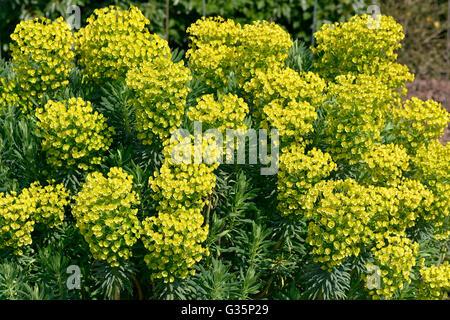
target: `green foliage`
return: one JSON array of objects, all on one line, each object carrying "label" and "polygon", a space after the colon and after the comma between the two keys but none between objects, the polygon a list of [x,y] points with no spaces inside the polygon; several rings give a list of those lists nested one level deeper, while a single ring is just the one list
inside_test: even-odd
[{"label": "green foliage", "polygon": [[2,184],[1,191],[14,190],[19,190],[24,187],[28,186],[31,182],[42,179],[45,174],[42,169],[45,167],[45,157],[40,145],[41,138],[37,131],[37,126],[34,118],[30,118],[22,115],[21,111],[11,105],[9,108],[0,112],[0,173]]},{"label": "green foliage", "polygon": [[[402,28],[393,19],[382,17],[382,30],[367,29],[367,16],[358,16],[345,23],[324,27],[316,33],[317,47],[314,55],[305,43],[290,37],[309,38],[313,1],[207,1],[206,14],[214,12],[237,20],[206,19],[196,22],[190,30],[192,46],[186,51],[184,30],[201,11],[201,0],[172,3],[169,39],[182,45],[174,50],[157,33],[164,35],[163,6],[134,1],[146,10],[127,9],[126,1],[117,1],[121,9],[98,11],[84,31],[74,37],[80,41],[73,49],[78,59],[69,59],[68,84],[55,96],[43,95],[25,115],[13,101],[3,103],[0,118],[0,184],[2,217],[6,217],[2,227],[16,225],[18,216],[29,224],[23,234],[14,232],[14,242],[2,239],[0,254],[0,299],[353,299],[388,298],[395,299],[442,298],[447,288],[449,202],[448,148],[436,142],[449,117],[434,101],[402,100],[398,91],[410,77],[408,71],[394,62]],[[192,132],[196,120],[205,120],[204,128],[280,128],[280,165],[277,175],[261,176],[262,164],[177,164],[171,156],[173,149],[194,136],[188,136],[176,141],[168,139],[173,129],[184,128]],[[356,10],[352,1],[323,1],[318,7],[318,25],[323,22],[327,11],[336,21]],[[383,289],[368,289],[369,264],[380,267]],[[0,59],[0,78],[9,81],[20,68]],[[68,288],[69,266],[80,267],[81,289]],[[78,1],[84,16],[103,2]],[[69,192],[43,193],[54,183],[62,183]],[[51,15],[64,9],[64,0],[44,9]],[[290,35],[278,25],[267,22],[245,23],[263,18],[284,24]],[[19,43],[14,53],[27,69],[26,57],[20,57]],[[30,1],[31,8],[44,8],[39,1]],[[200,150],[208,148],[211,141],[204,138]],[[150,34],[144,16],[150,17]],[[69,110],[65,103],[81,106]],[[19,8],[14,1],[7,8]],[[139,44],[148,44],[142,52]],[[36,44],[22,43],[27,48]]]},{"label": "green foliage", "polygon": [[24,276],[22,268],[18,268],[12,264],[7,262],[0,265],[0,296],[2,299],[15,300],[23,299],[27,294],[27,290],[31,289],[24,283]]},{"label": "green foliage", "polygon": [[289,55],[286,62],[286,66],[298,72],[307,72],[311,70],[313,66],[313,56],[311,52],[305,44],[304,42],[300,42],[299,40],[295,40],[293,44],[289,50]]},{"label": "green foliage", "polygon": [[97,289],[103,296],[103,298],[111,300],[115,299],[119,299],[125,295],[132,295],[133,288],[132,285],[132,280],[135,272],[131,264],[125,263],[117,268],[113,268],[108,264],[100,264],[96,266],[94,270],[95,274]]},{"label": "green foliage", "polygon": [[330,272],[322,269],[320,265],[313,264],[307,265],[305,273],[301,276],[304,277],[305,298],[309,299],[323,299],[328,300],[333,299],[343,299],[347,298],[347,293],[350,287],[351,276],[350,273],[350,266],[343,264],[335,268]]}]

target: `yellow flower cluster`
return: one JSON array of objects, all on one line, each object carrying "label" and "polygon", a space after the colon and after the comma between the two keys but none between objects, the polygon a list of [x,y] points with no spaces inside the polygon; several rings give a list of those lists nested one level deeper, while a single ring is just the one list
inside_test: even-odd
[{"label": "yellow flower cluster", "polygon": [[406,179],[393,183],[388,187],[377,187],[372,189],[368,194],[373,200],[373,205],[376,209],[369,227],[373,232],[373,239],[377,242],[382,242],[387,237],[392,234],[403,235],[407,228],[411,228],[417,223],[417,219],[422,218],[427,215],[427,208],[432,205],[434,198],[432,192],[417,180]]},{"label": "yellow flower cluster", "polygon": [[217,100],[215,99],[214,94],[206,94],[197,99],[197,105],[190,108],[187,113],[188,118],[192,121],[199,121],[203,122],[203,128],[207,127],[216,129],[220,131],[224,131],[228,129],[245,130],[246,128],[244,120],[249,110],[248,106],[244,101],[244,100],[236,95],[230,93],[225,95],[219,94]]},{"label": "yellow flower cluster", "polygon": [[379,242],[372,250],[375,265],[380,269],[380,288],[370,290],[369,293],[375,299],[388,299],[392,297],[395,291],[400,290],[404,287],[404,282],[411,283],[410,273],[415,264],[418,253],[419,244],[403,236],[392,236],[387,238],[384,242]]},{"label": "yellow flower cluster", "polygon": [[6,83],[5,78],[1,80],[3,89],[0,93],[0,104],[8,105],[17,103],[25,112],[33,109],[33,104],[32,100],[39,102],[43,97],[44,93],[51,96],[56,96],[59,91],[68,85],[69,74],[73,66],[73,60],[75,55],[72,49],[72,45],[74,41],[72,32],[69,25],[61,17],[53,22],[44,17],[26,21],[22,21],[17,25],[15,30],[11,37],[13,41],[11,45],[11,53],[14,72],[15,76],[10,82]]},{"label": "yellow flower cluster", "polygon": [[256,72],[265,70],[270,67],[283,66],[288,56],[288,50],[292,45],[289,34],[276,24],[265,21],[258,21],[242,26],[229,19],[225,20],[220,17],[201,18],[187,29],[191,41],[190,48],[185,55],[189,60],[189,66],[195,75],[203,77],[208,85],[214,88],[219,88],[226,85],[229,75],[232,71],[236,76],[238,86],[242,87]]},{"label": "yellow flower cluster", "polygon": [[[289,103],[290,101],[301,102],[306,113],[304,115],[306,119],[317,118],[311,114],[312,107],[317,108],[324,101],[325,97],[324,93],[326,86],[326,82],[313,72],[302,73],[298,74],[295,70],[288,68],[271,68],[264,71],[258,70],[252,79],[245,84],[244,90],[248,95],[248,100],[253,102],[254,108],[252,116],[257,119],[264,119],[263,108],[276,99],[276,104],[283,106]],[[308,102],[311,106],[306,105]],[[288,112],[287,116],[291,115]]]},{"label": "yellow flower cluster", "polygon": [[412,160],[413,166],[415,170],[414,177],[418,180],[422,181],[433,193],[434,197],[434,203],[428,208],[427,213],[424,217],[426,221],[431,222],[435,230],[435,238],[440,239],[447,239],[450,235],[450,172],[450,168],[448,164],[450,161],[450,145],[444,146],[436,140],[432,140],[429,144],[421,146]]},{"label": "yellow flower cluster", "polygon": [[424,101],[414,97],[411,98],[398,107],[392,109],[393,113],[393,118],[395,125],[393,134],[395,134],[399,141],[403,144],[410,150],[414,150],[423,143],[427,142],[433,139],[439,138],[443,135],[443,131],[447,126],[450,121],[450,115],[438,102],[431,100]]},{"label": "yellow flower cluster", "polygon": [[[330,270],[362,252],[371,253],[375,265],[380,268],[382,287],[370,292],[374,298],[391,298],[396,290],[401,290],[405,282],[411,281],[409,274],[418,256],[418,244],[407,238],[407,230],[423,223],[434,228],[435,239],[449,239],[450,191],[450,147],[441,145],[437,140],[450,119],[448,113],[433,101],[424,101],[414,98],[401,103],[398,89],[404,88],[406,82],[414,79],[405,66],[395,63],[400,41],[403,37],[402,29],[391,17],[379,16],[376,21],[367,15],[353,18],[349,22],[325,26],[316,34],[318,45],[314,50],[318,57],[316,67],[327,82],[314,73],[298,73],[288,68],[279,67],[256,70],[243,87],[254,117],[261,121],[261,127],[271,125],[279,128],[284,139],[278,177],[278,209],[283,215],[302,214],[308,219],[307,243],[312,246],[314,261],[322,264],[322,268]],[[306,153],[310,141],[304,140],[313,130],[318,110],[323,120],[323,152],[315,148]],[[360,168],[362,175],[356,179],[329,180],[331,172],[339,168],[337,176],[348,168]],[[392,136],[386,140],[394,142],[384,143],[385,133]]]},{"label": "yellow flower cluster", "polygon": [[50,228],[54,227],[61,224],[64,218],[64,206],[68,204],[67,198],[69,194],[61,184],[42,187],[38,182],[34,182],[27,188],[23,189],[19,196],[16,192],[4,193],[0,193],[0,249],[7,248],[13,249],[15,254],[23,255],[22,248],[32,243],[31,233],[33,232],[35,223],[43,224]]},{"label": "yellow flower cluster", "polygon": [[32,243],[31,234],[34,229],[34,225],[35,221],[32,219],[32,215],[34,207],[33,199],[22,197],[18,197],[16,192],[12,192],[9,194],[0,193],[0,249],[7,248],[13,248],[15,254],[22,254],[21,248]]},{"label": "yellow flower cluster", "polygon": [[50,228],[61,225],[64,219],[64,206],[68,205],[69,201],[68,202],[69,193],[62,184],[41,186],[39,182],[34,182],[26,189],[22,190],[21,197],[25,196],[29,199],[34,199],[35,203],[35,210],[33,213],[33,218],[37,224],[43,224]]},{"label": "yellow flower cluster", "polygon": [[192,268],[195,263],[201,260],[202,257],[209,254],[208,249],[200,245],[206,240],[208,233],[208,225],[203,226],[204,219],[200,208],[185,208],[183,207],[165,212],[159,212],[157,217],[146,218],[143,222],[143,234],[142,241],[149,252],[144,259],[147,265],[152,272],[152,279],[163,279],[165,283],[172,282],[178,277],[182,279],[186,278],[190,274],[195,274],[195,270]]},{"label": "yellow flower cluster", "polygon": [[312,253],[317,256],[314,261],[326,264],[329,269],[342,263],[347,257],[358,256],[360,252],[365,246],[369,246],[373,238],[373,232],[368,227],[374,212],[372,197],[368,194],[369,190],[362,186],[352,179],[330,181],[321,181],[312,188],[306,198],[304,206],[307,210],[305,214],[310,221],[308,228],[308,235],[306,241],[313,247]]},{"label": "yellow flower cluster", "polygon": [[306,153],[303,147],[292,143],[280,156],[280,166],[278,174],[278,180],[277,184],[279,205],[278,208],[283,215],[296,214],[305,214],[307,209],[305,205],[309,190],[318,182],[328,177],[329,174],[336,169],[336,165],[332,160],[330,155],[314,148]]},{"label": "yellow flower cluster", "polygon": [[331,101],[326,105],[326,137],[324,142],[329,146],[327,150],[333,157],[334,161],[348,161],[349,164],[354,164],[361,160],[363,154],[367,154],[375,142],[380,140],[381,134],[384,127],[384,122],[386,113],[392,100],[392,92],[374,76],[360,75],[358,76],[340,76],[336,77],[337,83],[330,83],[328,96]]},{"label": "yellow flower cluster", "polygon": [[91,252],[95,259],[105,260],[113,267],[118,267],[121,261],[126,260],[132,256],[131,248],[138,240],[142,231],[141,224],[137,217],[137,209],[132,208],[139,204],[139,198],[137,193],[132,190],[132,183],[133,177],[117,167],[112,167],[106,177],[98,172],[94,172],[88,175],[85,182],[82,186],[81,191],[74,197],[75,203],[72,209],[72,213],[76,219],[76,223],[81,233],[89,245]]},{"label": "yellow flower cluster", "polygon": [[189,60],[189,68],[197,75],[203,77],[206,83],[213,88],[218,88],[223,87],[227,80],[228,74],[237,68],[238,49],[236,45],[242,28],[231,19],[225,20],[219,17],[211,18],[200,20],[188,27],[187,32],[190,36],[190,48],[185,55]]},{"label": "yellow flower cluster", "polygon": [[136,67],[145,61],[150,60],[157,56],[170,59],[171,55],[167,42],[157,35],[150,34],[147,28],[149,21],[136,6],[130,6],[129,10],[122,10],[118,7],[114,6],[110,6],[105,8],[95,10],[93,14],[87,20],[87,26],[77,31],[75,50],[80,57],[79,62],[85,69],[85,76],[89,79],[98,82],[109,80],[124,80],[127,71]]},{"label": "yellow flower cluster", "polygon": [[[397,192],[398,210],[396,210],[394,215],[389,218],[391,227],[390,228],[391,233],[403,234],[407,228],[413,227],[417,222],[418,219],[423,219],[423,217],[428,215],[428,210],[435,200],[434,196],[430,189],[428,188],[418,180],[404,179],[401,183],[396,186]],[[389,195],[384,198],[387,204],[391,199]],[[382,219],[379,221],[383,221],[386,219]]]},{"label": "yellow flower cluster", "polygon": [[405,148],[396,144],[389,144],[385,145],[377,143],[373,145],[371,149],[365,154],[362,157],[366,174],[360,181],[361,182],[366,184],[383,185],[395,183],[402,177],[404,172],[408,169],[410,159]]},{"label": "yellow flower cluster", "polygon": [[131,99],[136,109],[136,125],[139,132],[138,138],[142,140],[144,144],[151,144],[156,137],[164,141],[175,130],[180,127],[185,108],[187,95],[189,91],[187,85],[190,79],[190,74],[189,69],[185,68],[182,61],[174,64],[169,57],[159,56],[151,60],[147,60],[127,73],[126,80],[127,85],[135,92],[135,98]]},{"label": "yellow flower cluster", "polygon": [[420,271],[422,283],[420,290],[420,294],[419,298],[424,299],[444,299],[448,296],[448,292],[450,289],[450,265],[447,261],[442,264],[438,266],[433,265],[429,267],[424,267],[422,264]]},{"label": "yellow flower cluster", "polygon": [[266,70],[271,67],[283,66],[289,54],[289,49],[293,44],[288,33],[282,29],[279,25],[265,21],[256,21],[251,24],[244,25],[239,35],[240,48],[238,61],[240,62],[236,71],[238,75],[244,79],[248,79],[254,76],[255,72],[259,70]]},{"label": "yellow flower cluster", "polygon": [[408,67],[395,63],[398,55],[394,52],[401,47],[400,41],[404,38],[403,29],[401,25],[395,22],[394,17],[379,15],[374,19],[369,15],[359,16],[355,15],[347,22],[338,22],[334,24],[324,24],[315,35],[317,46],[312,50],[319,58],[315,65],[321,75],[333,81],[337,75],[349,74],[356,75],[363,74],[372,75],[392,90],[404,88],[406,81],[413,81],[414,76],[408,71]]},{"label": "yellow flower cluster", "polygon": [[303,143],[304,141],[304,137],[309,133],[313,131],[313,122],[318,117],[314,107],[307,102],[291,100],[285,103],[283,100],[275,99],[265,106],[263,110],[267,121],[272,126],[270,127],[279,129],[279,134],[284,143],[292,142]]},{"label": "yellow flower cluster", "polygon": [[[322,263],[329,269],[342,263],[346,258],[359,255],[362,249],[378,247],[393,236],[405,237],[405,229],[414,226],[418,218],[426,214],[426,208],[430,206],[433,201],[433,194],[419,182],[414,180],[405,180],[391,187],[362,186],[352,179],[332,181],[321,181],[305,192],[302,201],[304,210],[300,211],[309,219],[307,242],[313,247],[312,253],[316,256],[315,261]],[[292,193],[292,188],[287,190]]]},{"label": "yellow flower cluster", "polygon": [[447,165],[450,160],[450,145],[443,145],[437,140],[433,140],[426,144],[422,145],[417,151],[415,155],[412,159],[413,164],[417,170],[415,177],[426,182],[431,186],[434,186],[439,183],[450,183],[450,167]]},{"label": "yellow flower cluster", "polygon": [[[175,147],[182,144],[184,139],[188,139],[190,141],[194,141],[193,137],[180,137],[180,141],[172,142],[164,148],[163,152],[165,159],[159,171],[154,173],[154,177],[149,178],[149,183],[152,189],[155,193],[153,198],[159,203],[158,210],[163,212],[172,209],[185,207],[186,208],[197,207],[202,208],[207,202],[205,198],[215,186],[215,177],[213,173],[218,164],[209,165],[205,162],[201,163],[194,163],[193,158],[195,151],[194,146],[188,145],[191,150],[191,157],[188,164],[184,163],[178,163],[176,151]],[[208,146],[208,139],[204,138],[202,151],[204,155]]]},{"label": "yellow flower cluster", "polygon": [[67,101],[62,101],[56,102],[51,100],[43,107],[36,110],[37,123],[39,130],[43,137],[42,146],[47,155],[47,162],[51,165],[55,167],[76,168],[84,170],[88,170],[94,166],[100,164],[102,160],[101,153],[109,148],[112,141],[111,135],[114,131],[112,127],[108,128],[104,117],[96,111],[94,113],[90,102],[86,102],[79,98],[71,98]]},{"label": "yellow flower cluster", "polygon": [[[157,217],[146,218],[143,222],[143,233],[142,240],[145,246],[149,251],[145,258],[148,267],[153,271],[152,278],[162,278],[166,282],[173,282],[176,277],[185,278],[189,273],[194,274],[192,266],[201,259],[203,255],[208,255],[209,251],[201,245],[206,240],[208,232],[208,225],[203,225],[204,221],[202,213],[203,207],[210,204],[208,198],[215,186],[215,176],[213,172],[219,163],[210,164],[202,163],[177,164],[174,158],[174,148],[182,144],[184,139],[191,142],[191,137],[179,137],[178,141],[167,141],[164,150],[165,159],[159,173],[155,173],[155,177],[149,179],[149,183],[154,193],[154,198],[158,203],[157,209],[158,213]],[[194,150],[189,143],[188,147],[194,152],[205,152],[212,141],[204,138],[201,150]]]}]

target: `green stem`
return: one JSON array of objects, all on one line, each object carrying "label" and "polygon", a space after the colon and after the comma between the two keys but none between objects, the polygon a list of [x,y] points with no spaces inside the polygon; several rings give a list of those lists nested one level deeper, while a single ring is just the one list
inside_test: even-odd
[{"label": "green stem", "polygon": [[211,197],[210,195],[208,205],[206,213],[206,220],[205,218],[206,225],[209,225],[210,215],[211,208],[212,202]]},{"label": "green stem", "polygon": [[118,279],[117,281],[118,276],[117,269],[115,268],[113,269],[114,277],[114,285],[113,283],[114,289],[114,300],[120,300],[120,285],[118,283]]}]

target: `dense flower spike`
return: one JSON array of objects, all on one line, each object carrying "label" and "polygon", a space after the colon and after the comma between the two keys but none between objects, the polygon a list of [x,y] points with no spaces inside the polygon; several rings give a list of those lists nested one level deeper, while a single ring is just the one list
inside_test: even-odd
[{"label": "dense flower spike", "polygon": [[392,102],[392,95],[389,89],[374,76],[360,75],[358,77],[352,76],[338,76],[336,84],[330,84],[328,95],[331,100],[326,107],[326,136],[325,141],[329,147],[327,150],[333,156],[333,160],[338,161],[347,161],[351,164],[355,164],[371,149],[373,144],[379,141],[385,124],[385,116],[389,109],[390,102]]},{"label": "dense flower spike", "polygon": [[316,66],[322,76],[330,80],[334,80],[336,76],[347,74],[356,75],[365,74],[374,76],[392,90],[404,88],[406,82],[414,79],[413,75],[409,73],[407,67],[396,63],[397,55],[395,51],[401,47],[400,41],[404,38],[403,29],[391,16],[378,15],[375,20],[369,15],[353,16],[348,22],[339,22],[332,25],[325,23],[315,35],[318,44],[312,51],[319,56]]},{"label": "dense flower spike", "polygon": [[441,137],[450,120],[450,113],[443,109],[440,104],[432,100],[424,101],[414,97],[406,101],[401,106],[392,109],[393,119],[395,124],[394,133],[399,141],[411,151],[416,150],[421,144]]},{"label": "dense flower spike", "polygon": [[[148,181],[154,193],[154,198],[158,203],[158,216],[144,219],[143,224],[143,234],[142,239],[145,246],[149,251],[145,258],[146,263],[152,271],[152,278],[163,278],[165,282],[173,282],[176,277],[185,278],[190,273],[196,272],[192,268],[195,262],[199,261],[203,255],[209,255],[209,250],[201,245],[206,240],[209,225],[204,223],[202,212],[204,206],[209,204],[208,197],[215,186],[215,176],[213,172],[218,165],[218,157],[212,154],[211,164],[203,163],[192,163],[195,159],[195,151],[203,154],[209,150],[208,146],[214,142],[211,138],[203,140],[201,150],[195,150],[191,143],[193,137],[180,137],[176,140],[168,140],[164,149],[165,159],[159,173],[155,173],[155,177]],[[185,138],[188,143],[190,164],[176,163],[177,158],[174,154],[176,147],[182,145]]]},{"label": "dense flower spike", "polygon": [[303,147],[293,144],[290,147],[285,149],[280,157],[280,169],[278,175],[278,196],[279,204],[278,208],[283,215],[294,214],[305,214],[307,209],[305,206],[309,190],[317,183],[328,177],[329,174],[336,169],[336,165],[332,160],[330,155],[314,148],[306,153]]},{"label": "dense flower spike", "polygon": [[424,299],[434,299],[439,300],[444,299],[448,296],[448,292],[450,289],[450,265],[448,260],[439,266],[434,265],[429,267],[424,267],[423,262],[420,270],[420,274],[422,278],[422,285],[420,289],[420,294],[419,298]]},{"label": "dense flower spike", "polygon": [[306,199],[304,206],[308,209],[306,216],[310,221],[308,228],[308,234],[307,241],[313,248],[312,253],[318,257],[314,259],[318,262],[324,263],[330,268],[340,264],[348,257],[354,256],[358,256],[361,251],[365,247],[369,246],[373,238],[373,231],[368,227],[375,212],[374,198],[371,194],[371,190],[360,185],[355,181],[351,179],[345,180],[331,181],[322,181],[316,184],[310,191]]},{"label": "dense flower spike", "polygon": [[415,180],[404,179],[403,181],[394,183],[389,183],[390,187],[375,187],[373,194],[373,204],[377,207],[377,211],[373,217],[369,227],[374,232],[373,237],[376,243],[381,242],[388,236],[393,234],[402,235],[405,233],[407,228],[411,228],[415,226],[419,219],[423,219],[427,214],[428,209],[432,204],[434,200],[433,194],[426,186]]},{"label": "dense flower spike", "polygon": [[139,132],[138,138],[142,140],[144,144],[152,144],[157,137],[163,142],[175,130],[180,127],[182,117],[184,113],[187,95],[189,91],[187,85],[190,79],[189,69],[185,68],[182,61],[178,63],[173,63],[170,58],[159,56],[151,60],[146,61],[137,67],[131,70],[127,73],[126,80],[127,85],[135,92],[135,97],[132,102],[136,109],[136,124]]},{"label": "dense flower spike", "polygon": [[107,80],[124,80],[127,71],[136,67],[145,61],[151,60],[156,57],[164,57],[170,59],[171,55],[167,42],[157,35],[150,34],[147,28],[149,21],[137,7],[131,6],[129,10],[121,10],[119,7],[112,6],[102,9],[96,9],[93,14],[87,20],[87,26],[79,30],[76,36],[76,44],[75,48],[76,52],[80,57],[79,62],[85,69],[85,76],[89,79],[97,82]]},{"label": "dense flower spike", "polygon": [[205,163],[195,164],[197,163],[187,164],[174,164],[172,158],[165,161],[160,169],[159,173],[155,173],[155,177],[150,179],[149,183],[155,193],[154,197],[158,204],[158,210],[163,212],[175,208],[190,208],[194,207],[201,208],[207,203],[205,197],[212,189],[215,185],[215,177],[213,173],[215,166],[211,166]]},{"label": "dense flower spike", "polygon": [[191,46],[185,55],[189,60],[189,67],[195,74],[203,77],[208,85],[216,88],[220,88],[226,83],[229,73],[236,69],[237,60],[235,59],[238,55],[236,46],[242,27],[231,19],[225,20],[219,17],[211,17],[203,20],[199,20],[187,29],[187,33],[190,34]]},{"label": "dense flower spike", "polygon": [[426,214],[422,217],[431,224],[435,230],[435,237],[439,239],[447,239],[450,235],[450,172],[450,168],[448,164],[450,161],[450,147],[448,144],[445,146],[441,144],[436,140],[432,140],[428,145],[424,145],[418,149],[416,154],[412,161],[415,172],[414,177],[418,180],[422,181],[433,193],[434,197],[434,202],[428,209]]},{"label": "dense flower spike", "polygon": [[450,167],[447,165],[450,160],[450,145],[443,145],[436,140],[432,140],[429,144],[425,144],[420,147],[415,155],[412,159],[413,164],[417,170],[415,176],[418,180],[422,180],[432,186],[438,183],[444,184],[448,184],[450,180]]},{"label": "dense flower spike", "polygon": [[265,21],[256,21],[251,24],[244,25],[239,36],[240,45],[239,47],[239,64],[236,73],[244,79],[248,79],[254,76],[257,71],[262,70],[266,70],[270,67],[283,66],[288,56],[288,50],[293,44],[288,33],[283,30],[279,25]]},{"label": "dense flower spike", "polygon": [[[279,103],[285,104],[290,101],[294,101],[298,103],[303,102],[308,103],[317,109],[323,102],[325,98],[324,94],[326,86],[325,81],[315,74],[310,72],[300,74],[289,68],[271,68],[266,71],[258,70],[253,78],[245,84],[244,89],[249,96],[247,99],[254,105],[253,116],[257,118],[264,118],[262,111],[268,104],[275,100]],[[313,117],[307,109],[306,118]],[[310,110],[310,107],[305,108]]]},{"label": "dense flower spike", "polygon": [[309,133],[313,132],[313,122],[318,117],[314,107],[307,102],[298,102],[294,100],[289,101],[284,105],[282,100],[275,99],[265,106],[263,110],[268,124],[263,123],[264,126],[278,129],[284,143],[286,143],[294,141],[300,143],[305,142],[305,136]]},{"label": "dense flower spike", "polygon": [[112,267],[118,267],[122,261],[129,259],[132,255],[131,247],[137,242],[141,234],[141,224],[137,217],[137,211],[134,207],[139,204],[139,197],[136,192],[132,190],[132,183],[133,177],[117,167],[111,168],[106,177],[99,172],[95,172],[88,175],[85,182],[82,186],[81,190],[75,197],[75,203],[72,209],[77,225],[88,244],[95,259],[104,260],[108,262]]},{"label": "dense flower spike", "polygon": [[69,197],[69,193],[62,184],[42,186],[38,182],[34,182],[27,188],[22,191],[21,197],[26,197],[31,199],[35,199],[36,210],[33,213],[33,218],[36,223],[44,225],[50,228],[61,225],[64,219],[64,207],[69,204],[68,197]]},{"label": "dense flower spike", "polygon": [[418,244],[405,237],[399,236],[392,236],[387,238],[385,242],[380,242],[372,250],[374,258],[374,263],[380,270],[380,276],[381,284],[379,289],[374,289],[369,292],[373,297],[375,299],[387,299],[391,298],[396,290],[401,290],[404,286],[405,283],[411,283],[410,273],[412,268],[416,263],[416,259],[418,254]]},{"label": "dense flower spike", "polygon": [[27,197],[18,197],[14,191],[9,194],[0,193],[0,249],[7,248],[13,248],[15,254],[23,254],[21,248],[32,243],[31,233],[34,229],[34,225],[35,221],[31,218],[35,210],[35,200]]},{"label": "dense flower spike", "polygon": [[53,22],[46,18],[35,18],[37,19],[24,21],[17,25],[15,30],[11,37],[13,41],[11,45],[11,53],[14,69],[15,77],[7,83],[2,78],[2,91],[0,91],[0,104],[10,105],[16,103],[22,108],[24,112],[33,109],[33,100],[39,102],[45,94],[51,97],[56,97],[61,90],[68,85],[69,74],[73,67],[74,54],[72,47],[74,40],[72,32],[69,25],[61,17]]},{"label": "dense flower spike", "polygon": [[208,233],[208,225],[203,226],[204,219],[200,208],[186,208],[182,207],[166,212],[160,212],[157,217],[146,218],[143,222],[143,237],[142,241],[149,252],[144,258],[147,265],[152,272],[152,279],[163,279],[165,283],[172,282],[177,278],[185,279],[189,274],[196,273],[192,266],[204,256],[209,254],[209,250],[201,245],[206,240]]},{"label": "dense flower spike", "polygon": [[197,105],[189,109],[187,115],[191,121],[199,121],[203,123],[203,128],[207,127],[216,129],[223,132],[227,129],[243,130],[247,129],[244,123],[244,120],[249,111],[248,106],[243,99],[238,97],[237,95],[231,94],[223,95],[219,94],[217,100],[215,98],[213,94],[206,94],[197,99]]},{"label": "dense flower spike", "polygon": [[368,184],[383,185],[397,182],[402,177],[404,172],[408,169],[410,159],[406,151],[403,147],[393,144],[384,145],[382,144],[374,144],[368,152],[362,156],[364,164],[365,175],[360,179]]},{"label": "dense flower spike", "polygon": [[67,101],[54,102],[50,100],[44,107],[36,110],[37,123],[40,131],[43,137],[42,146],[47,155],[47,162],[52,166],[58,168],[78,169],[87,170],[101,163],[102,157],[102,153],[108,149],[112,141],[111,135],[114,131],[112,127],[108,128],[104,117],[96,111],[94,113],[90,102],[86,102],[79,98],[71,98]]},{"label": "dense flower spike", "polygon": [[68,204],[68,193],[61,184],[55,185],[50,184],[44,187],[41,186],[39,182],[34,182],[27,188],[23,189],[19,195],[15,192],[6,193],[0,193],[0,249],[7,248],[13,249],[15,254],[22,254],[22,248],[32,243],[31,234],[33,232],[35,223],[44,225],[50,229],[63,223],[64,215],[64,206]]},{"label": "dense flower spike", "polygon": [[242,26],[231,20],[225,20],[219,17],[212,17],[199,20],[187,29],[191,41],[190,48],[186,54],[189,60],[189,66],[195,75],[203,77],[208,85],[214,88],[219,88],[226,85],[230,73],[234,73],[237,77],[238,86],[241,86],[259,71],[264,71],[270,67],[283,66],[288,56],[288,48],[293,45],[289,35],[277,24],[264,21],[257,21],[252,24]]}]

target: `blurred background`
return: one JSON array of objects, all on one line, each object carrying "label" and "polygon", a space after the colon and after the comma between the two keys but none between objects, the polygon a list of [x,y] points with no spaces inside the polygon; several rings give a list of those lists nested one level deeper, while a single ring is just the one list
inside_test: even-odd
[{"label": "blurred background", "polygon": [[[300,39],[310,46],[313,42],[312,35],[322,24],[346,20],[354,14],[374,13],[374,7],[382,14],[392,16],[403,25],[406,36],[399,54],[399,62],[407,65],[416,76],[416,80],[408,86],[409,95],[426,99],[431,98],[438,101],[450,112],[450,60],[449,56],[450,38],[450,23],[449,14],[450,0],[273,0],[181,0],[137,1],[117,0],[113,1],[73,0],[0,0],[0,56],[7,60],[9,56],[8,49],[9,37],[20,20],[43,16],[53,19],[63,15],[67,20],[74,12],[69,8],[74,5],[79,7],[81,15],[81,27],[93,10],[112,4],[127,8],[130,4],[137,5],[151,22],[150,31],[168,39],[171,47],[186,49],[188,42],[185,31],[188,26],[203,15],[210,16],[220,15],[225,18],[232,18],[243,24],[262,19],[275,22],[281,25],[292,35],[293,39]],[[447,130],[445,141],[450,140],[450,130]]]}]

